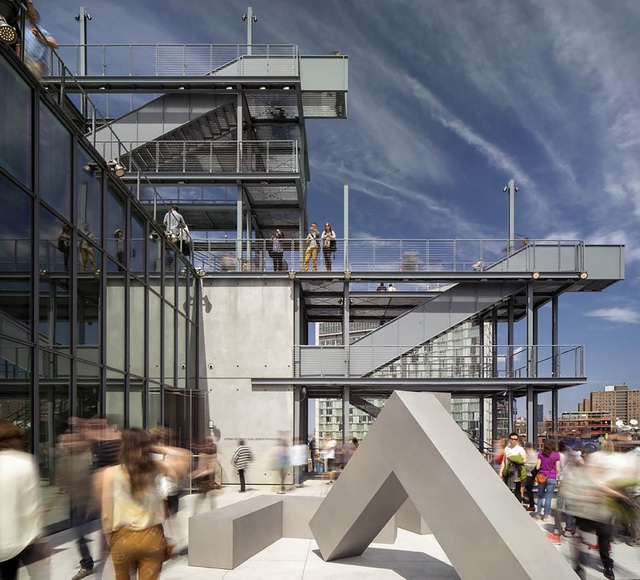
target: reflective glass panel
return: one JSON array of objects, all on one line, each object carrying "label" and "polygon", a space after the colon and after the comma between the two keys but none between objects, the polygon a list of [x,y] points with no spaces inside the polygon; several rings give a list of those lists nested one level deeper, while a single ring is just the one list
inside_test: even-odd
[{"label": "reflective glass panel", "polygon": [[83,224],[88,223],[89,229],[95,236],[97,245],[101,245],[102,236],[101,227],[101,220],[102,212],[101,208],[102,194],[102,171],[96,162],[83,147],[78,147],[77,152],[77,169],[76,176],[77,198],[76,203],[77,219],[77,223],[80,229],[83,230]]},{"label": "reflective glass panel", "polygon": [[[124,237],[126,233],[125,208],[125,202],[123,197],[110,183],[107,195],[107,201],[106,216],[107,224],[106,237],[107,241],[106,248],[108,253],[112,256],[117,258],[119,251],[124,252],[123,243],[126,241]],[[124,253],[120,256],[124,261]]]},{"label": "reflective glass panel", "polygon": [[107,369],[106,410],[107,420],[110,425],[116,425],[121,429],[125,428],[124,421],[124,407],[125,403],[124,390],[124,374]]},{"label": "reflective glass panel", "polygon": [[131,316],[129,333],[130,337],[130,366],[129,371],[137,375],[145,376],[145,346],[146,322],[145,312],[146,308],[145,301],[145,289],[144,285],[132,279],[130,286],[130,308]]},{"label": "reflective glass panel", "polygon": [[144,428],[144,411],[143,388],[144,383],[143,380],[132,377],[130,380],[129,401],[129,427],[135,427]]},{"label": "reflective glass panel", "polygon": [[149,382],[148,405],[148,427],[153,427],[161,425],[161,387],[159,383]]},{"label": "reflective glass panel", "polygon": [[17,187],[4,176],[0,175],[0,190],[2,194],[2,212],[0,212],[0,274],[7,272],[30,272],[31,268],[32,226],[32,214],[33,198]]},{"label": "reflective glass panel", "polygon": [[39,197],[66,218],[71,219],[71,165],[72,139],[70,133],[55,116],[46,105],[41,102],[40,107],[39,163],[39,185],[38,189]]},{"label": "reflective glass panel", "polygon": [[32,90],[13,68],[5,58],[0,58],[0,87],[2,87],[2,99],[0,99],[0,119],[2,119],[2,131],[0,131],[0,165],[7,171],[31,189],[32,185]]},{"label": "reflective glass panel", "polygon": [[[107,331],[107,346],[106,361],[108,366],[118,369],[124,370],[125,334],[125,306],[127,298],[125,291],[124,279],[120,276],[109,275],[107,280],[106,311],[108,313],[106,333]],[[111,268],[116,266],[109,258],[108,261]]]},{"label": "reflective glass panel", "polygon": [[146,243],[144,224],[144,219],[134,210],[132,209],[130,243],[130,252],[131,256],[130,263],[130,267],[133,272],[140,276],[144,275],[144,270],[145,264],[144,255]]},{"label": "reflective glass panel", "polygon": [[99,280],[94,276],[79,275],[77,283],[77,356],[91,362],[98,363],[102,362],[100,353],[101,335],[101,285]]},{"label": "reflective glass panel", "polygon": [[149,331],[148,335],[149,339],[149,377],[159,381],[161,380],[162,359],[161,354],[161,342],[162,334],[161,330],[162,308],[162,299],[154,292],[149,290]]},{"label": "reflective glass panel", "polygon": [[175,373],[174,369],[175,353],[174,348],[175,334],[174,309],[165,304],[164,309],[164,348],[163,352],[164,356],[164,380],[166,385],[175,385]]}]

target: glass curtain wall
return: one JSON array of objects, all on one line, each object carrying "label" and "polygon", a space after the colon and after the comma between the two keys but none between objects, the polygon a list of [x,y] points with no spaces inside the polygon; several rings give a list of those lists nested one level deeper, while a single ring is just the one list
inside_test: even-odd
[{"label": "glass curtain wall", "polygon": [[[204,432],[204,424],[196,363],[199,284],[188,261],[164,242],[163,234],[119,180],[113,177],[90,144],[67,123],[61,109],[12,55],[0,54],[0,198],[3,210],[0,214],[0,418],[21,426],[29,449],[37,457],[43,489],[44,522],[50,532],[69,526],[69,498],[57,485],[56,468],[59,458],[66,453],[63,436],[73,427],[72,416],[84,419],[105,418],[116,427],[166,425],[174,429],[181,443],[189,445]],[[173,401],[177,409],[166,412]]]}]

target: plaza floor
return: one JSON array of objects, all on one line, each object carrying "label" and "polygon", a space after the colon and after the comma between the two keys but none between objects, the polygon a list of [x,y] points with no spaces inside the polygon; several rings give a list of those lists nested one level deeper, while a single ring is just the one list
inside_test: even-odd
[{"label": "plaza floor", "polygon": [[[180,555],[165,564],[162,573],[162,580],[245,580],[318,580],[323,579],[348,580],[362,578],[369,580],[403,579],[410,580],[453,580],[459,578],[433,535],[420,535],[399,529],[395,545],[373,544],[360,556],[333,562],[323,562],[314,540],[281,539],[233,570],[226,570],[192,567],[188,565],[186,553],[188,544],[188,519],[193,513],[195,496],[187,496],[181,500],[181,507],[173,527],[173,534],[179,541],[177,548]],[[74,543],[66,533],[53,538],[54,547],[51,562],[51,580],[70,580],[77,571],[79,557]],[[640,580],[640,550],[623,544],[614,544],[612,554],[615,564],[615,573],[618,580]],[[274,493],[275,489],[263,486],[251,489],[245,494],[238,494],[237,487],[230,486],[222,489],[214,500],[217,508],[260,494]],[[307,481],[304,486],[292,489],[287,493],[299,495],[325,495],[331,487],[324,481]],[[590,551],[588,579],[603,578],[597,551]],[[114,572],[108,561],[101,577],[105,580],[113,580]],[[98,532],[91,535],[90,548],[95,557],[98,544]],[[569,540],[563,539],[558,549],[569,558]],[[542,533],[551,532],[551,524],[538,522]],[[29,576],[24,568],[20,573],[19,580],[26,580]],[[518,548],[526,551],[526,545]]]}]

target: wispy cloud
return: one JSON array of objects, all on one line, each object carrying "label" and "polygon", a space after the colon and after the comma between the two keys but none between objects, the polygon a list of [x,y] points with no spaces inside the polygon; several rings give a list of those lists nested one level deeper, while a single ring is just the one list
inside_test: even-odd
[{"label": "wispy cloud", "polygon": [[612,308],[606,308],[590,311],[585,313],[586,316],[602,318],[611,322],[622,323],[630,323],[635,324],[640,323],[640,313],[637,309],[629,308],[614,307]]}]

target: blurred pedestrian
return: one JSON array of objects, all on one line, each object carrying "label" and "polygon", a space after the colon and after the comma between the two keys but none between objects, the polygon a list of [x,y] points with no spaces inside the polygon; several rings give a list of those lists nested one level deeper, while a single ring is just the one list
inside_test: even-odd
[{"label": "blurred pedestrian", "polygon": [[33,9],[33,11],[28,14],[26,22],[25,42],[27,62],[28,67],[37,78],[41,78],[46,69],[47,57],[51,49],[57,49],[58,45],[54,37],[46,30],[40,26],[40,16],[37,10]]},{"label": "blurred pedestrian", "polygon": [[152,441],[152,456],[154,460],[164,462],[168,469],[166,475],[162,477],[162,483],[161,488],[167,504],[168,513],[168,517],[177,513],[179,506],[179,500],[180,484],[186,477],[191,467],[192,455],[190,451],[171,445],[172,439],[172,434],[170,430],[163,427],[157,427],[149,430],[149,434]]},{"label": "blurred pedestrian", "polygon": [[169,541],[165,538],[162,525],[165,519],[165,505],[160,489],[160,478],[167,473],[166,466],[163,462],[153,460],[151,438],[143,429],[126,429],[122,434],[122,446],[119,465],[106,468],[103,475],[102,516],[103,530],[109,542],[116,580],[130,580],[130,573],[133,568],[140,579],[151,580],[159,578]]},{"label": "blurred pedestrian", "polygon": [[[565,496],[562,491],[562,483],[565,474],[577,460],[576,453],[561,440],[558,445],[558,452],[560,456],[560,470],[558,474],[557,482],[556,486],[558,490],[554,512],[554,528],[553,535],[559,538],[564,535],[574,535],[576,526],[575,519],[567,508]],[[563,529],[562,522],[563,514],[566,519],[566,529]]]},{"label": "blurred pedestrian", "polygon": [[548,439],[544,444],[542,451],[538,453],[536,481],[538,484],[538,494],[537,507],[535,519],[541,519],[546,522],[549,516],[551,508],[551,503],[560,471],[560,463],[561,459],[559,454],[556,450],[556,442]]},{"label": "blurred pedestrian", "polygon": [[26,565],[34,565],[38,560],[48,576],[48,560],[41,560],[45,555],[37,541],[41,533],[39,487],[39,477],[37,465],[32,455],[24,452],[22,433],[19,427],[5,420],[0,420],[0,493],[0,515],[2,519],[0,535],[0,577],[4,580],[14,580],[17,576],[20,562]]},{"label": "blurred pedestrian", "polygon": [[249,465],[253,460],[253,456],[249,447],[247,447],[245,441],[241,439],[238,441],[238,445],[232,457],[231,462],[236,469],[240,480],[240,493],[246,492],[245,472]]},{"label": "blurred pedestrian", "polygon": [[526,472],[524,466],[527,457],[524,448],[520,446],[518,434],[514,432],[509,435],[508,443],[504,449],[503,457],[498,474],[513,493],[520,504],[522,500],[521,491],[521,482],[526,479]]},{"label": "blurred pedestrian", "polygon": [[280,487],[277,493],[280,494],[285,494],[285,484],[284,484],[288,468],[291,464],[290,448],[288,441],[284,438],[279,438],[272,452],[272,465],[279,478],[279,483]]},{"label": "blurred pedestrian", "polygon": [[194,503],[194,516],[198,513],[200,506],[205,504],[207,497],[209,500],[209,509],[215,509],[215,490],[219,488],[216,482],[216,474],[218,466],[217,453],[217,446],[212,436],[208,438],[197,448],[197,465],[192,474],[193,481],[199,491],[199,496]]},{"label": "blurred pedestrian", "polygon": [[72,580],[80,580],[94,573],[94,560],[90,552],[86,537],[88,533],[87,525],[97,509],[92,487],[92,457],[90,448],[91,443],[81,430],[74,429],[72,433],[60,435],[60,448],[63,454],[58,461],[56,472],[56,482],[60,490],[69,496],[71,512],[71,525],[81,557],[80,564],[80,570],[73,576]]},{"label": "blurred pedestrian", "polygon": [[337,442],[331,435],[326,435],[323,453],[323,458],[325,462],[325,472],[328,473],[329,479],[329,483],[333,483],[335,475],[334,473],[335,469],[336,450]]}]

